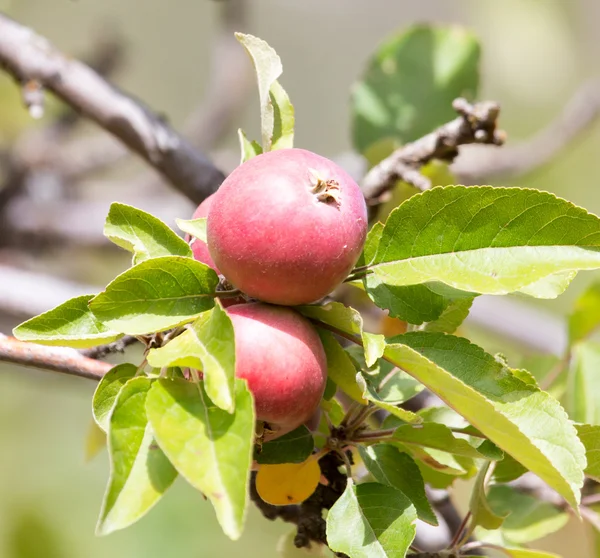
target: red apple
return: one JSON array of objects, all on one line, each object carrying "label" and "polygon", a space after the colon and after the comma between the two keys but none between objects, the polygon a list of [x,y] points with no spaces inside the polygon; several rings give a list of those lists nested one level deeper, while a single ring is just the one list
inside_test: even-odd
[{"label": "red apple", "polygon": [[274,437],[293,430],[310,419],[318,408],[325,389],[327,377],[327,363],[325,353],[317,332],[308,320],[292,309],[260,303],[247,303],[226,308],[232,321],[235,336],[236,376],[246,379],[254,398],[257,419],[268,423],[270,430],[276,431]]},{"label": "red apple", "polygon": [[209,250],[214,262],[229,281],[246,294],[263,301],[285,305],[295,305],[313,302],[328,294],[345,279],[355,264],[362,250],[367,230],[366,206],[360,188],[346,172],[330,160],[303,149],[284,149],[263,154],[249,160],[231,173],[214,196],[207,222],[207,234]]}]

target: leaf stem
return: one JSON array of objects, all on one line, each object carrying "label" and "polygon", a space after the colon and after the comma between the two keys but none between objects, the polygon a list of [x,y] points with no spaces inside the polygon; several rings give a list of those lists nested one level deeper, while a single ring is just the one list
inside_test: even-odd
[{"label": "leaf stem", "polygon": [[358,411],[358,413],[346,427],[348,431],[353,432],[358,428],[367,420],[370,415],[378,410],[374,405],[368,405]]},{"label": "leaf stem", "polygon": [[233,298],[241,295],[243,293],[238,289],[231,289],[229,290],[216,290],[214,294],[215,297],[222,298]]},{"label": "leaf stem", "polygon": [[365,441],[377,441],[380,439],[389,439],[395,433],[396,429],[394,427],[393,429],[375,430],[357,433],[353,436],[352,441],[356,442]]},{"label": "leaf stem", "polygon": [[355,415],[360,412],[361,404],[355,401],[352,401],[348,408],[348,409],[339,426],[345,427],[353,420]]},{"label": "leaf stem", "polygon": [[467,525],[472,515],[471,511],[468,511],[464,517],[461,523],[454,534],[453,538],[447,547],[451,549],[455,549],[461,539],[461,536]]}]

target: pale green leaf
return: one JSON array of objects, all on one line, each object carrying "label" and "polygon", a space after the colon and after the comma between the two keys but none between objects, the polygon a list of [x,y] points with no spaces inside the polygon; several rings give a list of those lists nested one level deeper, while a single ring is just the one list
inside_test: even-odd
[{"label": "pale green leaf", "polygon": [[499,361],[465,339],[443,334],[416,332],[392,338],[385,354],[386,358],[420,381],[498,446],[545,481],[576,508],[579,501],[585,465],[584,449],[576,434],[575,428],[558,402],[545,393],[519,380]]},{"label": "pale green leaf", "polygon": [[312,435],[306,426],[302,425],[291,432],[290,432],[274,440],[264,443],[259,448],[255,448],[254,455],[254,459],[258,464],[302,463],[312,454],[314,447],[314,440]]},{"label": "pale green leaf", "polygon": [[505,516],[505,520],[502,526],[502,536],[513,545],[525,544],[542,538],[563,528],[569,520],[568,511],[559,509],[554,505],[532,495],[527,494],[507,485],[492,485],[488,493],[488,503],[495,513],[501,516]]},{"label": "pale green leaf", "polygon": [[131,206],[115,202],[111,204],[104,228],[104,235],[117,245],[133,253],[133,263],[136,264],[151,258],[171,255],[192,257],[192,253],[188,244],[159,219],[150,214]]},{"label": "pale green leaf", "polygon": [[458,97],[476,98],[478,88],[480,48],[478,40],[474,34],[458,26],[416,25],[386,40],[373,55],[362,78],[353,88],[351,104],[352,112],[352,135],[355,148],[360,152],[365,152],[370,145],[389,137],[402,145],[429,133],[437,127],[455,118],[451,103]]},{"label": "pale green leaf", "polygon": [[114,367],[102,377],[96,388],[93,398],[92,405],[93,416],[96,423],[104,432],[108,431],[111,413],[118,395],[123,386],[132,378],[136,375],[137,367],[129,363],[123,363]]},{"label": "pale green leaf", "polygon": [[236,33],[235,36],[245,49],[251,58],[254,65],[257,77],[261,110],[261,125],[262,147],[264,152],[287,147],[292,147],[293,140],[294,112],[288,96],[277,81],[283,70],[280,58],[272,47],[263,40],[248,34]]},{"label": "pale green leaf", "polygon": [[110,477],[97,528],[97,534],[104,535],[126,527],[138,520],[153,507],[175,480],[177,473],[154,440],[152,429],[148,423],[145,408],[146,399],[152,383],[149,378],[140,377],[131,379],[120,391],[111,415],[108,436],[108,445],[111,467]]},{"label": "pale green leaf", "polygon": [[274,122],[272,136],[271,150],[289,148],[293,148],[294,135],[295,115],[294,108],[287,93],[276,79],[271,85],[269,93],[270,99],[274,112]]},{"label": "pale green leaf", "polygon": [[168,329],[191,321],[200,314],[214,306],[214,294],[219,280],[215,272],[209,267],[202,263],[186,257],[171,256],[147,260],[133,267],[115,278],[104,291],[92,299],[89,304],[94,315],[108,327],[120,332],[134,335],[145,334]]},{"label": "pale green leaf", "polygon": [[376,334],[371,334],[363,331],[363,322],[362,317],[358,311],[351,307],[348,307],[338,302],[329,302],[324,305],[309,305],[295,307],[301,313],[311,319],[320,321],[341,331],[353,335],[360,336],[361,343],[364,347],[365,358],[367,362],[367,366],[373,365],[378,358],[381,357],[385,342],[383,336]]},{"label": "pale green leaf", "polygon": [[380,238],[384,228],[384,224],[378,221],[379,222],[374,223],[368,232],[363,250],[363,251],[357,264],[357,268],[371,263],[376,254]]},{"label": "pale green leaf", "polygon": [[[543,297],[558,296],[564,289],[565,281],[553,282],[548,279],[557,274],[600,267],[600,219],[580,208],[551,194],[535,190],[507,188],[453,186],[433,189],[412,197],[391,213],[384,228],[372,270],[380,281],[388,285],[401,286],[435,282],[441,282],[456,290],[499,295],[526,290],[529,295]],[[535,284],[543,287],[534,292]]]},{"label": "pale green leaf", "polygon": [[508,548],[504,547],[503,552],[512,558],[563,558],[556,554],[538,550],[527,549],[513,548]]},{"label": "pale green leaf", "polygon": [[322,410],[326,413],[329,419],[334,426],[339,427],[344,418],[346,413],[343,407],[337,398],[335,397],[329,400],[323,400],[320,406]]},{"label": "pale green leaf", "polygon": [[179,229],[193,237],[198,239],[205,243],[207,242],[207,236],[206,229],[207,217],[200,217],[200,218],[188,220],[180,219],[176,219],[176,222]]},{"label": "pale green leaf", "polygon": [[357,371],[351,359],[331,333],[322,329],[317,329],[318,333],[321,339],[327,359],[328,371],[328,378],[335,382],[340,389],[355,401],[364,405],[368,402],[362,396],[363,392],[356,381]]},{"label": "pale green leaf", "polygon": [[244,131],[240,128],[238,131],[238,135],[240,146],[241,154],[241,158],[240,165],[247,161],[256,156],[262,154],[263,151],[260,145],[254,140],[248,140],[248,139]]},{"label": "pale green leaf", "polygon": [[426,496],[424,483],[417,464],[407,453],[401,452],[398,448],[388,444],[378,444],[371,446],[359,445],[358,449],[361,457],[368,470],[379,483],[395,487],[408,497],[415,507],[419,518],[433,525],[438,525],[438,521]]},{"label": "pale green leaf", "polygon": [[170,367],[187,367],[203,371],[205,391],[214,404],[230,413],[234,411],[235,397],[234,392],[235,370],[235,343],[233,326],[229,317],[218,302],[212,310],[203,314],[189,326],[187,330],[162,347],[151,350],[148,354],[148,363],[155,368]]},{"label": "pale green leaf", "polygon": [[68,346],[81,349],[112,342],[122,336],[119,333],[112,331],[97,319],[89,309],[88,303],[95,295],[83,295],[69,300],[50,310],[26,321],[14,328],[13,333],[16,338],[22,341],[29,341],[45,345]]},{"label": "pale green leaf", "polygon": [[383,335],[363,332],[362,336],[366,365],[370,368],[382,357],[385,347],[385,338]]},{"label": "pale green leaf", "polygon": [[575,344],[571,349],[572,353],[568,373],[568,383],[565,397],[567,409],[571,418],[576,422],[591,424],[600,424],[600,344],[587,341],[582,341]]},{"label": "pale green leaf", "polygon": [[346,553],[350,558],[399,558],[405,555],[416,534],[415,522],[417,518],[415,507],[403,493],[394,487],[377,483],[366,483],[355,486],[350,478],[346,489],[331,509],[327,517],[327,539],[329,547],[334,551]]},{"label": "pale green leaf", "polygon": [[590,285],[576,301],[573,312],[569,318],[569,335],[570,345],[585,338],[595,331],[600,325],[600,282],[595,282]]},{"label": "pale green leaf", "polygon": [[486,494],[486,489],[489,473],[490,462],[486,462],[479,471],[472,490],[469,506],[471,514],[471,525],[479,525],[486,529],[493,530],[498,529],[503,523],[506,517],[510,512],[497,513],[491,507]]},{"label": "pale green leaf", "polygon": [[578,435],[586,450],[587,466],[585,470],[585,474],[600,483],[600,425],[577,424],[576,426]]},{"label": "pale green leaf", "polygon": [[218,520],[226,535],[233,539],[239,538],[243,529],[248,501],[248,487],[254,436],[254,413],[252,396],[243,380],[236,380],[235,413],[230,414],[214,405],[209,399],[202,384],[178,380],[159,380],[153,385],[146,404],[146,409],[158,443],[180,474],[193,486],[206,495],[215,509]]},{"label": "pale green leaf", "polygon": [[97,424],[95,420],[92,420],[86,434],[84,450],[84,458],[86,463],[94,459],[107,444],[107,436],[104,430],[101,429]]}]

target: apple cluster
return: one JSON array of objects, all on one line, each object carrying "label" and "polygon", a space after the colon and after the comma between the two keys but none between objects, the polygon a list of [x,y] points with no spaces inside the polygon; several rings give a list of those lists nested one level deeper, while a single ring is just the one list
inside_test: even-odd
[{"label": "apple cluster", "polygon": [[257,419],[265,422],[275,436],[289,432],[310,419],[319,405],[327,381],[327,364],[324,350],[318,334],[310,322],[291,307],[318,301],[333,291],[348,275],[355,265],[363,248],[367,231],[367,210],[360,188],[346,172],[330,160],[308,151],[296,148],[273,151],[259,155],[242,164],[228,176],[217,192],[205,200],[194,213],[194,218],[207,217],[207,244],[198,239],[190,239],[194,258],[209,266],[244,294],[244,298],[222,300],[234,327],[237,377],[245,378],[254,397]]}]

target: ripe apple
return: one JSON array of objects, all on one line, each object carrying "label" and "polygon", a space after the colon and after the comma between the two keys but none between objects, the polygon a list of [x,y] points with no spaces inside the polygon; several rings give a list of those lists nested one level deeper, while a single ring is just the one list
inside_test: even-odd
[{"label": "ripe apple", "polygon": [[327,377],[327,362],[323,346],[315,329],[309,321],[292,309],[260,303],[248,303],[230,307],[226,310],[232,321],[235,336],[236,376],[247,380],[249,388],[254,397],[257,420],[268,422],[269,429],[275,432],[274,437],[293,430],[310,419],[318,408],[325,389]]},{"label": "ripe apple", "polygon": [[209,251],[214,262],[229,281],[243,292],[262,301],[284,305],[295,305],[313,302],[328,294],[345,279],[355,264],[363,248],[367,230],[367,210],[360,188],[346,172],[330,160],[303,149],[282,149],[257,156],[243,164],[231,173],[214,196],[207,222],[207,235]]}]

